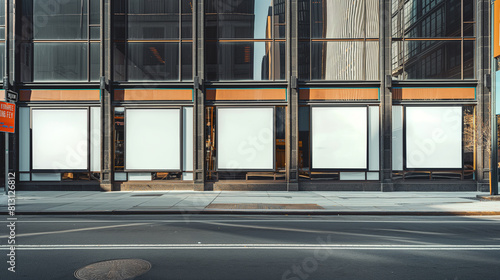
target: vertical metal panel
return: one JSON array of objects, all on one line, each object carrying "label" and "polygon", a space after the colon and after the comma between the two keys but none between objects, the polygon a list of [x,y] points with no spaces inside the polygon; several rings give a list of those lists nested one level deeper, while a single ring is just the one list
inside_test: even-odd
[{"label": "vertical metal panel", "polygon": [[29,172],[31,164],[30,160],[31,146],[30,123],[30,108],[26,107],[20,107],[19,110],[19,170],[21,172],[25,171]]},{"label": "vertical metal panel", "polygon": [[399,171],[403,170],[403,106],[392,106],[392,170]]},{"label": "vertical metal panel", "polygon": [[90,156],[90,172],[101,172],[101,141],[100,137],[101,133],[101,107],[91,107],[91,118],[90,147],[91,151]]},{"label": "vertical metal panel", "polygon": [[379,106],[370,106],[369,109],[369,171],[378,171],[380,167],[379,168],[380,150],[380,135]]},{"label": "vertical metal panel", "polygon": [[193,134],[194,130],[193,129],[193,107],[184,107],[183,110],[183,171],[193,171]]}]

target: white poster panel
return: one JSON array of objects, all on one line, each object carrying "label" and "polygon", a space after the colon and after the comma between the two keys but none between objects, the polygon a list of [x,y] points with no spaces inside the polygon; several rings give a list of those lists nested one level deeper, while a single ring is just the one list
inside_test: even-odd
[{"label": "white poster panel", "polygon": [[462,168],[462,107],[406,107],[406,168]]},{"label": "white poster panel", "polygon": [[130,170],[181,170],[181,136],[180,109],[127,109],[125,112],[125,169]]},{"label": "white poster panel", "polygon": [[312,168],[317,169],[367,169],[367,139],[368,127],[367,120],[367,107],[312,107]]},{"label": "white poster panel", "polygon": [[392,106],[392,169],[395,171],[403,171],[403,106]]},{"label": "white poster panel", "polygon": [[88,160],[89,156],[88,149],[89,136],[88,129],[88,109],[32,109],[32,146],[33,170],[88,170],[89,164]]},{"label": "white poster panel", "polygon": [[274,108],[217,108],[217,146],[218,150],[217,159],[217,163],[218,169],[235,170],[273,170],[274,164]]}]

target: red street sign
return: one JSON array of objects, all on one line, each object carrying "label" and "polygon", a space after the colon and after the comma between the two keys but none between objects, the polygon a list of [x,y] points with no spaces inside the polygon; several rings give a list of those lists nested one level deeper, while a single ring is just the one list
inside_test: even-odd
[{"label": "red street sign", "polygon": [[4,102],[0,102],[0,132],[14,133],[15,131],[15,104],[8,103]]}]

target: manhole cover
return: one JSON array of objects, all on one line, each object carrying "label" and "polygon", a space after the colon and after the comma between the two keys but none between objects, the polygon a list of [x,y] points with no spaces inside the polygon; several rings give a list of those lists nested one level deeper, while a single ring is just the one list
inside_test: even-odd
[{"label": "manhole cover", "polygon": [[82,268],[76,271],[74,275],[77,279],[84,280],[119,280],[132,279],[143,274],[147,272],[151,269],[151,264],[147,261],[139,259],[120,259],[116,260],[112,260],[95,263]]}]

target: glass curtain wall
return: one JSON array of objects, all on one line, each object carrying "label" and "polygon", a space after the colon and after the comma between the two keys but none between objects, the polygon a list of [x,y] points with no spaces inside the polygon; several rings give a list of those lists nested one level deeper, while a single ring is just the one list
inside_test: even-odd
[{"label": "glass curtain wall", "polygon": [[378,80],[379,62],[379,0],[352,0],[348,1],[326,0],[298,0],[299,45],[299,78],[303,80]]},{"label": "glass curtain wall", "polygon": [[393,32],[392,55],[392,75],[394,79],[402,80],[413,79],[473,79],[475,66],[474,60],[475,38],[475,0],[469,0],[458,1],[453,0],[392,0],[392,28]]},{"label": "glass curtain wall", "polygon": [[114,51],[114,81],[169,81],[192,80],[192,11],[193,7],[192,0],[121,0],[113,2],[114,27],[113,31]]},{"label": "glass curtain wall", "polygon": [[18,3],[21,7],[23,27],[21,33],[21,52],[20,61],[21,81],[26,82],[70,81],[77,82],[98,81],[100,73],[100,0],[74,0],[62,1],[40,0],[28,0]]},{"label": "glass curtain wall", "polygon": [[205,4],[205,35],[206,39],[205,46],[206,78],[210,80],[284,80],[286,71],[285,33],[286,29],[286,0],[248,0],[244,1],[222,0],[207,0]]}]

